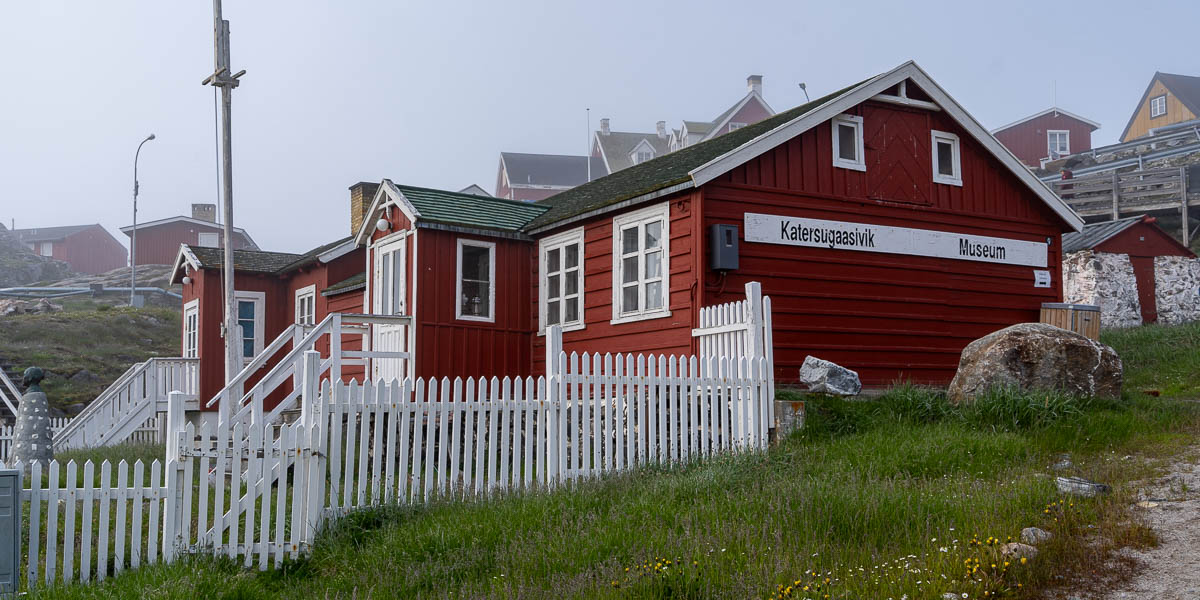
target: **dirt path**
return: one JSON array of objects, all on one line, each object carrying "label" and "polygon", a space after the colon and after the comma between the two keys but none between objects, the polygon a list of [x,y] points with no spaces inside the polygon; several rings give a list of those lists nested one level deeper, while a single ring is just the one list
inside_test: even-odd
[{"label": "dirt path", "polygon": [[1200,598],[1200,466],[1196,458],[1174,464],[1168,476],[1143,486],[1139,494],[1142,502],[1134,509],[1141,512],[1159,537],[1160,546],[1142,551],[1126,549],[1125,553],[1139,561],[1144,567],[1134,577],[1106,595],[1101,596],[1102,600],[1150,599],[1161,600],[1192,600]]}]

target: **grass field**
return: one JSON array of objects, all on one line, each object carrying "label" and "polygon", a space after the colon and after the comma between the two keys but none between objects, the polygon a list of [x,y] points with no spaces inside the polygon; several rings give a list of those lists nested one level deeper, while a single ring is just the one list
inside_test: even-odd
[{"label": "grass field", "polygon": [[[767,452],[729,457],[684,467],[648,469],[543,494],[415,508],[391,507],[353,513],[324,534],[308,558],[271,573],[248,572],[227,561],[200,558],[134,571],[101,584],[45,590],[37,598],[390,598],[394,597],[881,598],[1000,597],[1033,598],[1043,588],[1085,579],[1098,584],[1127,574],[1128,565],[1107,560],[1116,546],[1154,544],[1153,534],[1130,513],[1131,492],[1121,484],[1146,476],[1193,443],[1200,428],[1200,405],[1191,401],[1200,328],[1148,327],[1105,337],[1126,359],[1129,385],[1123,399],[1080,401],[1055,394],[998,392],[969,407],[952,407],[939,392],[901,385],[873,402],[809,397],[807,428]],[[1113,484],[1114,494],[1091,500],[1061,500],[1048,467],[1067,451],[1076,465],[1069,473]],[[1003,561],[997,547],[1032,524],[1056,533],[1033,562]],[[1143,394],[1142,389],[1159,389],[1160,397]]]}]

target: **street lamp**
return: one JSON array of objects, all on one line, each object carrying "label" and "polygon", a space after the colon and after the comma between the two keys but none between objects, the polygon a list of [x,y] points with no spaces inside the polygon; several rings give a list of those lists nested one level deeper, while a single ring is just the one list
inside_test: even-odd
[{"label": "street lamp", "polygon": [[135,153],[134,170],[133,203],[133,225],[132,229],[130,259],[131,273],[130,306],[134,306],[136,293],[136,237],[137,215],[137,200],[139,188],[137,173],[137,166],[141,148],[147,142],[155,139],[155,135],[152,133],[140,143]]}]

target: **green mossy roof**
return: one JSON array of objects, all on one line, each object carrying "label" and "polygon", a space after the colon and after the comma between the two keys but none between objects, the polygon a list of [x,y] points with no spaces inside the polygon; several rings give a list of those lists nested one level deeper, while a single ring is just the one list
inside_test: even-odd
[{"label": "green mossy roof", "polygon": [[420,214],[419,220],[461,226],[512,232],[518,232],[531,220],[550,208],[537,204],[476,195],[403,185],[395,186]]}]

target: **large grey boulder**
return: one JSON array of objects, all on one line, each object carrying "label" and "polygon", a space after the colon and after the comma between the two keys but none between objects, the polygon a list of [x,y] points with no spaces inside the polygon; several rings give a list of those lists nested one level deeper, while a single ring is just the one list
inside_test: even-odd
[{"label": "large grey boulder", "polygon": [[845,368],[830,361],[824,360],[811,356],[807,356],[800,370],[799,380],[807,385],[810,392],[847,396],[857,395],[861,390],[861,383],[858,375],[855,371]]},{"label": "large grey boulder", "polygon": [[992,387],[1016,387],[1022,389],[1058,390],[1071,395],[1086,397],[1117,397],[1121,394],[1122,366],[1120,358],[1112,348],[1077,333],[1043,323],[1022,323],[1005,328],[970,343],[962,352],[958,370],[949,387],[948,396],[953,403],[971,402]]}]

